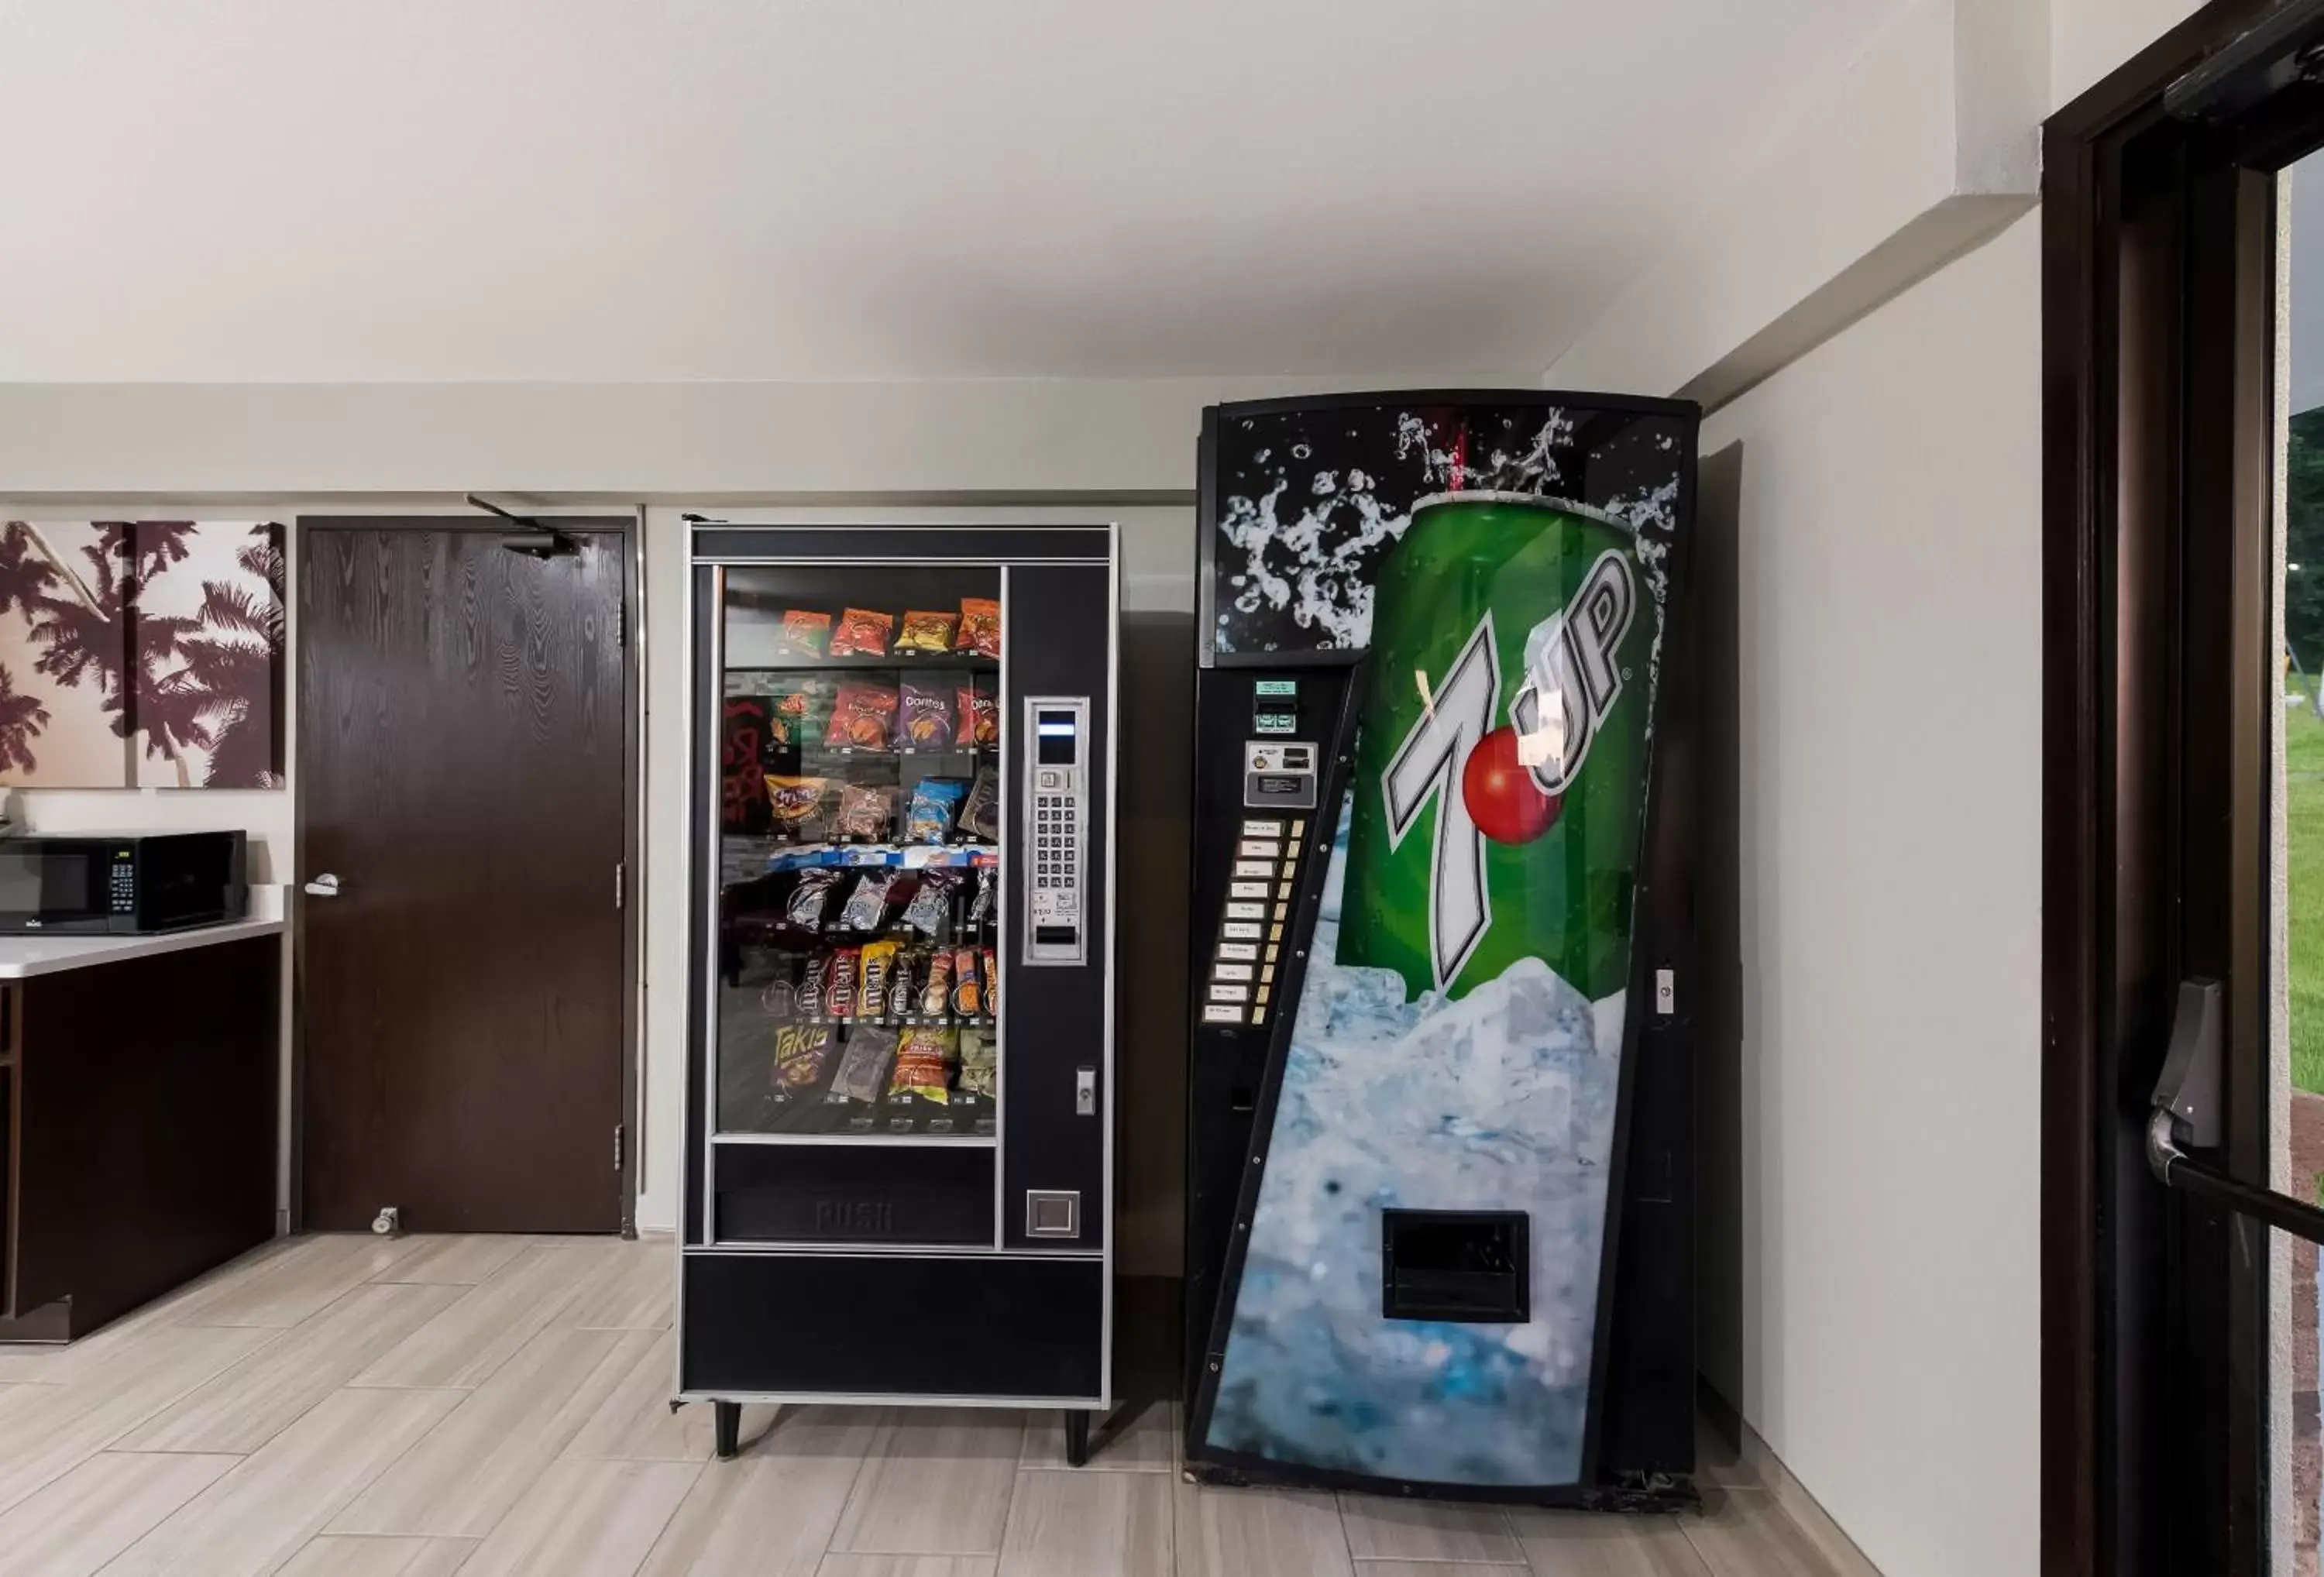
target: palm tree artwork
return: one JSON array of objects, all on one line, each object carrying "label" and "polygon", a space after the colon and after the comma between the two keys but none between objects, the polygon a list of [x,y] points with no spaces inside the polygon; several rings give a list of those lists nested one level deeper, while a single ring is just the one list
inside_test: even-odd
[{"label": "palm tree artwork", "polygon": [[281,528],[271,523],[170,521],[38,523],[18,521],[0,525],[0,784],[36,787],[278,787],[282,780],[281,729],[285,588]]}]

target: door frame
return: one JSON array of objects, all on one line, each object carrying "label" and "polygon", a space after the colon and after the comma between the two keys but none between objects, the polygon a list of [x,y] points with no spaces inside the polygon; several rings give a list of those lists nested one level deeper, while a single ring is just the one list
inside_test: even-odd
[{"label": "door frame", "polygon": [[[621,1038],[621,1108],[624,1139],[621,1160],[619,1236],[633,1240],[645,1130],[642,1044],[646,894],[644,808],[644,511],[615,515],[545,514],[535,517],[542,526],[572,532],[619,537],[622,579],[622,829],[624,882],[622,924],[624,990]],[[307,874],[308,801],[300,789],[309,742],[302,731],[293,748],[289,788],[294,802],[293,859],[286,891],[292,943],[291,1016],[287,1231],[303,1231],[307,1056],[305,910],[300,888]],[[300,515],[294,524],[297,550],[290,567],[290,715],[299,716],[307,677],[296,658],[298,624],[303,614],[303,567],[309,541],[318,532],[398,529],[507,533],[509,522],[474,514],[378,514],[374,515]]]},{"label": "door frame", "polygon": [[[2139,1559],[2182,1539],[2246,1572],[2265,1546],[2265,1505],[2193,1493],[2173,1506],[2157,1479],[2229,1489],[2265,1482],[2267,1462],[2250,1458],[2267,1406],[2264,1270],[2234,1268],[2249,1230],[2151,1183],[2135,1132],[2170,1008],[2157,986],[2183,973],[2217,973],[2229,983],[2230,1065],[2265,1056],[2270,942],[2263,928],[2270,830],[2255,752],[2267,744],[2261,683],[2273,595],[2261,582],[2273,552],[2273,368],[2272,347],[2273,210],[2260,179],[2220,168],[2226,133],[2188,132],[2194,152],[2161,178],[2152,156],[2169,88],[2284,9],[2259,0],[2215,0],[2055,115],[2043,127],[2043,790],[2041,1572],[2047,1577],[2157,1571]],[[2264,1092],[2229,1084],[2234,1169],[2265,1176]],[[2164,770],[2190,750],[2234,763],[2199,791]],[[2190,874],[2174,860],[2198,836],[2214,840],[2222,859]],[[2179,733],[2189,696],[2224,697],[2222,715]]]}]

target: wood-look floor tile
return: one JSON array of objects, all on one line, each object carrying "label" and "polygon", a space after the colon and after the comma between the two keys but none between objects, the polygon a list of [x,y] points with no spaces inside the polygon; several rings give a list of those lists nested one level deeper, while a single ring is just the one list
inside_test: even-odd
[{"label": "wood-look floor tile", "polygon": [[1019,1472],[1010,1504],[1000,1564],[1001,1577],[1084,1577],[1100,1572],[1129,1577],[1174,1577],[1172,1480],[1159,1474],[1073,1472],[1026,1470]]},{"label": "wood-look floor tile", "polygon": [[1682,1518],[1678,1524],[1713,1577],[1861,1577],[1871,1570],[1853,1550],[1829,1549],[1778,1506],[1769,1491],[1729,1489],[1707,1491],[1703,1516]]},{"label": "wood-look floor tile", "polygon": [[0,1577],[88,1577],[235,1467],[235,1456],[166,1453],[99,1453],[64,1473],[0,1517]]},{"label": "wood-look floor tile", "polygon": [[1275,1577],[1278,1573],[1301,1573],[1305,1577],[1352,1577],[1352,1565],[1336,1501],[1331,1493],[1267,1489],[1220,1489],[1174,1481],[1175,1554],[1180,1577]]},{"label": "wood-look floor tile", "polygon": [[1355,1563],[1355,1577],[1491,1577],[1495,1573],[1518,1573],[1526,1569],[1452,1562],[1380,1560],[1365,1560]]},{"label": "wood-look floor tile", "polygon": [[339,1389],[134,1545],[106,1572],[106,1576],[242,1577],[272,1572],[305,1545],[346,1501],[444,1417],[462,1396],[450,1391]]},{"label": "wood-look floor tile", "polygon": [[178,1315],[312,1240],[275,1239],[69,1344],[0,1343],[0,1382],[62,1383],[110,1368],[132,1346],[140,1346],[175,1326]]},{"label": "wood-look floor tile", "polygon": [[325,1535],[312,1539],[276,1573],[276,1577],[452,1577],[475,1549],[473,1540],[391,1536],[378,1537]]},{"label": "wood-look floor tile", "polygon": [[8,1394],[0,1408],[0,1510],[14,1505],[259,1348],[281,1338],[272,1329],[174,1327],[120,1348],[109,1364],[64,1384],[23,1387]]},{"label": "wood-look floor tile", "polygon": [[666,1240],[620,1244],[616,1251],[604,1256],[558,1323],[579,1329],[662,1330],[672,1324],[678,1258],[675,1247]]},{"label": "wood-look floor tile", "polygon": [[1505,1511],[1494,1505],[1418,1500],[1343,1493],[1338,1498],[1350,1552],[1358,1560],[1392,1559],[1524,1565],[1526,1559]]},{"label": "wood-look floor tile", "polygon": [[650,1554],[638,1577],[815,1577],[869,1451],[880,1435],[886,1416],[872,1410],[794,1408],[785,1414],[775,1429],[746,1443],[742,1458],[706,1466]]},{"label": "wood-look floor tile", "polygon": [[291,1240],[284,1250],[185,1300],[171,1317],[178,1324],[290,1327],[317,1314],[357,1286],[383,1273],[411,1250],[413,1241],[364,1234],[328,1234]]},{"label": "wood-look floor tile", "polygon": [[982,1556],[832,1554],[826,1556],[814,1577],[994,1577],[997,1563],[993,1557]]},{"label": "wood-look floor tile", "polygon": [[[1088,1469],[1104,1471],[1142,1471],[1168,1473],[1176,1467],[1178,1437],[1175,1404],[1157,1400],[1144,1406],[1114,1437],[1103,1438],[1093,1434]],[[1038,1410],[1029,1416],[1020,1467],[1046,1469],[1067,1469],[1064,1414],[1055,1410]]]},{"label": "wood-look floor tile", "polygon": [[[1625,1517],[1578,1512],[1554,1512],[1533,1508],[1513,1508],[1508,1515],[1535,1577],[1707,1577],[1706,1568],[1674,1517]],[[1367,1571],[1359,1577],[1376,1577]]]},{"label": "wood-look floor tile", "polygon": [[833,1548],[853,1553],[997,1554],[1022,1447],[1025,1416],[1013,1411],[961,1409],[900,1409],[875,1443],[833,1542]]},{"label": "wood-look floor tile", "polygon": [[650,1340],[644,1333],[542,1331],[327,1525],[329,1532],[481,1538],[512,1508],[616,1387]]},{"label": "wood-look floor tile", "polygon": [[706,1467],[691,1463],[565,1460],[552,1464],[460,1571],[460,1577],[632,1577]]},{"label": "wood-look floor tile", "polygon": [[[715,1450],[713,1410],[707,1403],[693,1403],[673,1412],[669,1404],[676,1384],[673,1333],[643,1333],[648,1339],[627,1371],[564,1449],[565,1457],[706,1462]],[[755,1405],[743,1407],[739,1435],[747,1448],[771,1423],[775,1408]]]},{"label": "wood-look floor tile", "polygon": [[374,1279],[381,1282],[472,1285],[486,1280],[532,1243],[530,1239],[520,1234],[434,1234],[416,1236],[407,1240],[412,1247]]},{"label": "wood-look floor tile", "polygon": [[462,1295],[459,1286],[372,1284],[357,1286],[327,1308],[188,1395],[116,1443],[124,1450],[252,1453],[347,1380]]},{"label": "wood-look floor tile", "polygon": [[528,1247],[486,1280],[466,1290],[456,1302],[360,1372],[351,1383],[359,1386],[434,1388],[478,1386],[568,1305],[589,1266],[586,1255],[574,1250]]}]

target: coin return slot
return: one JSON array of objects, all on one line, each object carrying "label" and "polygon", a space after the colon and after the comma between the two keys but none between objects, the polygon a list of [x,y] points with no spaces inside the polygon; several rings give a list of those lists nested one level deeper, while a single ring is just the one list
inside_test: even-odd
[{"label": "coin return slot", "polygon": [[1078,1191],[1028,1191],[1026,1197],[1026,1230],[1028,1237],[1075,1238],[1080,1235],[1078,1220],[1080,1196]]},{"label": "coin return slot", "polygon": [[1528,1221],[1525,1212],[1472,1213],[1388,1209],[1382,1214],[1383,1318],[1493,1323],[1524,1323],[1529,1319]]}]

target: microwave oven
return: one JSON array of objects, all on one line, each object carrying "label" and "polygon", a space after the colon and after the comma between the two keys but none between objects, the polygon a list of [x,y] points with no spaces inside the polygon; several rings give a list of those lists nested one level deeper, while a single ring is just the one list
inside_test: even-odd
[{"label": "microwave oven", "polygon": [[23,835],[0,839],[0,932],[34,934],[151,934],[241,919],[246,905],[245,834],[238,830],[171,833]]}]

